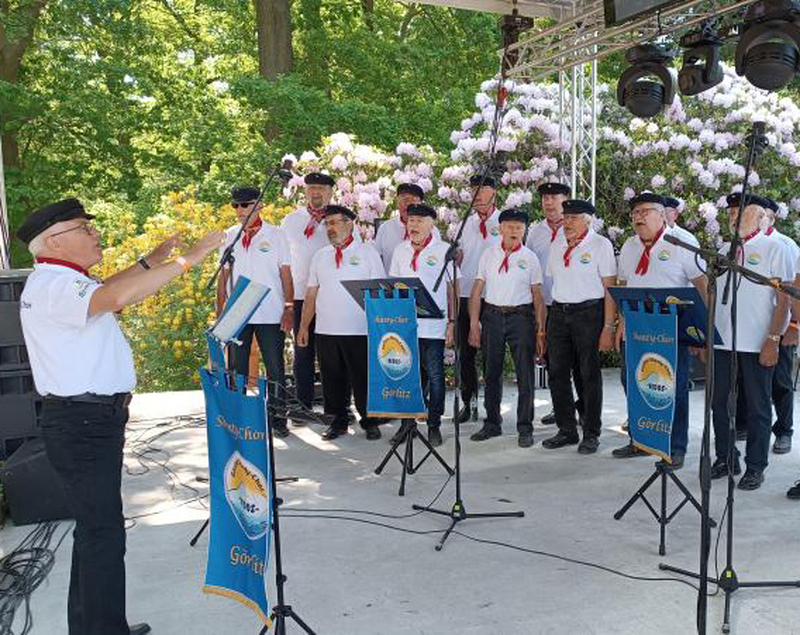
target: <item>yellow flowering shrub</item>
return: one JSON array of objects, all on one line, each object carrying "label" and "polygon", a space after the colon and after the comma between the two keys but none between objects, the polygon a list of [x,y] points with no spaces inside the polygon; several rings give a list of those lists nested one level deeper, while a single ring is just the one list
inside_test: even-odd
[{"label": "yellow flowering shrub", "polygon": [[[211,255],[199,266],[175,279],[157,294],[134,306],[128,307],[120,317],[120,323],[130,342],[134,355],[138,379],[137,391],[142,392],[194,389],[200,387],[197,369],[207,363],[205,331],[215,321],[214,290],[206,291],[206,286],[216,267],[218,259]],[[101,278],[106,278],[132,265],[171,235],[177,233],[188,246],[209,231],[225,229],[238,222],[230,204],[217,208],[209,204],[196,201],[191,192],[166,195],[159,212],[147,218],[141,229],[137,228],[132,215],[118,208],[91,207],[97,214],[96,224],[101,228],[106,246],[103,261],[92,272]],[[292,208],[270,205],[263,208],[261,215],[265,222],[278,224]]]}]

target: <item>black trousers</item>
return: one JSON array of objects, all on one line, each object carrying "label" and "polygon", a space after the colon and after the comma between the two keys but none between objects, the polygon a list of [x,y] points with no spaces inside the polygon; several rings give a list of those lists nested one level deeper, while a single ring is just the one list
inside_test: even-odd
[{"label": "black trousers", "polygon": [[[785,346],[781,343],[777,365],[774,368],[771,392],[772,405],[774,405],[776,418],[772,426],[772,433],[776,436],[793,436],[793,428],[794,382],[792,374],[796,346]],[[739,377],[736,426],[737,430],[746,432],[748,428],[747,413],[747,397],[742,373],[740,368]]]},{"label": "black trousers", "polygon": [[604,313],[603,300],[592,303],[582,303],[578,305],[566,305],[555,303],[551,307],[547,333],[550,390],[558,426],[561,431],[570,436],[577,436],[576,404],[573,397],[572,386],[573,367],[577,358],[580,381],[579,394],[583,403],[582,417],[585,437],[597,437],[601,434],[602,380],[600,358],[598,346],[603,325]]},{"label": "black trousers", "polygon": [[325,414],[333,415],[334,419],[332,425],[339,429],[347,429],[349,422],[348,412],[351,399],[351,390],[360,418],[361,427],[365,429],[373,425],[367,417],[367,390],[368,374],[367,359],[368,353],[366,336],[334,335],[316,334],[316,343],[320,358],[324,407]]},{"label": "black trousers", "polygon": [[507,344],[510,349],[514,365],[518,391],[516,420],[518,433],[528,433],[533,431],[533,382],[531,361],[535,355],[535,328],[534,313],[532,307],[520,312],[504,313],[486,303],[482,312],[481,321],[482,348],[485,361],[485,384],[484,403],[487,416],[485,425],[499,428],[503,422],[500,412],[503,388],[503,364]]},{"label": "black trousers", "polygon": [[[295,344],[294,351],[293,374],[297,399],[308,409],[312,408],[314,397],[315,373],[316,345],[315,338],[315,318],[310,322],[308,342],[307,347],[300,347]],[[294,321],[293,328],[295,343],[298,335],[304,300],[294,300]]]},{"label": "black trousers", "polygon": [[[749,352],[739,352],[738,357],[739,371],[746,400],[746,415],[743,419],[747,422],[746,464],[749,469],[761,471],[767,467],[769,451],[771,412],[771,396],[774,368],[762,366],[759,362],[759,353]],[[727,409],[731,386],[731,374],[732,352],[724,350],[716,349],[714,359],[714,367],[715,377],[713,401],[713,417],[716,459],[723,459],[727,457],[729,438],[729,418]],[[739,455],[738,448],[734,454]]]},{"label": "black trousers", "polygon": [[[572,379],[577,397],[575,404],[576,411],[579,415],[583,412],[582,390],[579,361],[577,355],[573,361]],[[544,357],[544,363],[549,375],[549,350],[546,350]],[[551,313],[550,308],[548,305],[546,319],[546,330],[549,329],[550,317]],[[532,371],[532,377],[535,377],[535,369],[536,363],[534,358],[531,373]]]},{"label": "black trousers", "polygon": [[241,345],[231,345],[233,370],[237,373],[245,376],[249,374],[249,363],[253,337],[257,340],[265,367],[268,380],[269,409],[272,425],[283,426],[287,423],[284,415],[285,391],[285,372],[284,353],[285,335],[278,324],[248,324],[243,330],[239,337]]},{"label": "black trousers", "polygon": [[468,342],[470,328],[469,299],[461,297],[459,301],[458,324],[458,339],[457,344],[458,348],[460,371],[460,390],[462,403],[468,406],[473,397],[477,396],[478,390],[478,373],[476,364],[478,349],[471,346]]},{"label": "black trousers", "polygon": [[48,458],[64,484],[76,522],[73,534],[73,545],[68,604],[69,635],[130,635],[126,618],[125,565],[126,537],[122,510],[121,479],[125,424],[128,418],[128,409],[92,404],[55,402],[45,399],[42,414],[42,434]]}]

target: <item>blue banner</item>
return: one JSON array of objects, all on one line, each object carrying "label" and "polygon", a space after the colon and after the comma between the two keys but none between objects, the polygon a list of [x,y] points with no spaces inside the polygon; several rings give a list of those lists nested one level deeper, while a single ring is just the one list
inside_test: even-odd
[{"label": "blue banner", "polygon": [[368,400],[367,409],[369,415],[403,418],[423,417],[427,414],[421,388],[417,320],[413,290],[379,292],[381,297],[371,297],[370,293],[366,294],[365,305],[368,327]]},{"label": "blue banner", "polygon": [[266,381],[260,378],[257,395],[246,395],[244,389],[245,378],[237,375],[235,389],[226,384],[226,375],[219,370],[199,369],[205,396],[207,419],[211,508],[209,549],[204,592],[229,597],[251,608],[265,625],[271,626],[266,588],[272,515],[266,420]]},{"label": "blue banner", "polygon": [[[645,312],[642,302],[626,302],[624,306],[628,417],[632,441],[638,447],[671,463],[671,434],[675,407],[678,355],[677,324],[677,306],[656,304],[654,313]],[[659,307],[668,309],[668,313],[659,312]]]}]

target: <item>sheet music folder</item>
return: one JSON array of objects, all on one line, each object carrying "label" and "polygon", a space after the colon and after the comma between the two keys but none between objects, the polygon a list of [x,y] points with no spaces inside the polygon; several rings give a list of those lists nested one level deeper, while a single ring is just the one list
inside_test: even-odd
[{"label": "sheet music folder", "polygon": [[425,287],[421,280],[417,278],[375,278],[377,279],[340,281],[361,308],[365,308],[364,293],[370,290],[376,292],[391,290],[404,290],[413,289],[418,319],[440,319],[446,317]]}]

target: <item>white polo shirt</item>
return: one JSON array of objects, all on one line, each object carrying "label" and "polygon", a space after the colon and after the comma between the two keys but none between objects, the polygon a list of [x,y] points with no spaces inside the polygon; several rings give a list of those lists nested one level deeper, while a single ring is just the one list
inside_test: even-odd
[{"label": "white polo shirt", "polygon": [[688,230],[676,224],[669,229],[670,232],[678,238],[683,241],[696,246],[699,246],[699,242],[695,236]]},{"label": "white polo shirt", "polygon": [[[289,245],[291,256],[291,266],[295,300],[303,300],[305,296],[310,265],[312,257],[322,248],[330,244],[326,232],[324,221],[320,221],[311,237],[305,237],[305,230],[312,218],[306,207],[302,206],[285,217],[281,225]],[[359,232],[354,230],[354,242],[362,242]]]},{"label": "white polo shirt", "polygon": [[[393,256],[395,248],[404,241],[406,226],[402,222],[399,216],[395,216],[381,223],[376,233],[374,245],[379,252],[385,268],[388,270],[391,266]],[[435,241],[439,241],[441,237],[438,228],[434,225],[432,232]]]},{"label": "white polo shirt", "polygon": [[[432,241],[417,255],[417,271],[412,268],[411,263],[414,253],[414,248],[410,241],[402,241],[395,249],[390,265],[389,276],[396,277],[416,278],[420,279],[427,290],[446,317],[448,313],[447,298],[447,288],[452,272],[452,266],[448,268],[437,291],[434,293],[433,289],[442,268],[449,245],[434,235]],[[418,337],[422,339],[446,339],[447,317],[439,319],[419,319],[417,323]]]},{"label": "white polo shirt", "polygon": [[659,288],[692,286],[692,281],[703,275],[703,271],[695,260],[695,254],[686,249],[671,244],[664,239],[665,234],[674,234],[674,230],[667,228],[652,247],[649,253],[650,258],[647,272],[643,274],[635,273],[645,249],[644,244],[638,236],[633,236],[627,239],[621,250],[618,263],[618,279],[631,287],[646,287]]},{"label": "white polo shirt", "polygon": [[317,252],[312,259],[308,277],[308,288],[318,287],[316,302],[316,333],[327,335],[366,335],[367,329],[366,314],[340,282],[344,280],[360,280],[385,277],[385,272],[379,254],[372,245],[354,241],[343,252],[343,257],[340,267],[336,267],[335,248],[330,244]]},{"label": "white polo shirt", "polygon": [[499,210],[495,210],[488,218],[486,222],[487,237],[485,239],[480,231],[480,218],[477,212],[472,212],[465,224],[460,243],[463,255],[459,285],[459,293],[460,297],[468,298],[471,294],[473,283],[481,256],[488,246],[498,244],[501,239],[499,229]]},{"label": "white polo shirt", "polygon": [[[738,280],[737,313],[737,351],[759,353],[769,332],[774,308],[777,303],[777,292],[770,287],[756,284],[739,276]],[[796,263],[792,261],[788,251],[779,239],[761,232],[743,245],[743,255],[738,261],[748,268],[768,277],[776,277],[785,282],[794,281]],[[718,348],[731,351],[732,324],[730,299],[727,305],[722,305],[723,293],[729,274],[725,273],[717,282],[718,291],[716,309],[717,327],[723,342]],[[730,246],[728,242],[720,249],[720,253],[727,254]],[[783,333],[788,324],[788,316],[787,322],[779,332]]]},{"label": "white polo shirt", "polygon": [[531,286],[542,283],[542,274],[538,258],[533,251],[524,246],[509,256],[508,270],[499,271],[505,257],[505,252],[501,245],[492,245],[485,250],[480,260],[476,280],[483,280],[485,284],[485,301],[490,304],[505,307],[525,305],[533,302]]},{"label": "white polo shirt", "polygon": [[[526,246],[535,253],[539,260],[540,267],[543,273],[546,271],[549,254],[551,246],[559,236],[563,234],[563,229],[559,226],[554,237],[552,230],[546,220],[542,220],[529,228]],[[542,291],[545,302],[548,307],[552,302],[552,277],[548,275],[543,275]]]},{"label": "white polo shirt", "polygon": [[114,313],[105,313],[88,317],[90,299],[101,283],[69,267],[52,264],[37,263],[27,280],[20,301],[21,323],[36,388],[39,394],[65,397],[88,393],[107,395],[132,391],[137,383],[131,349],[120,329]]},{"label": "white polo shirt", "polygon": [[[245,249],[240,239],[233,250],[234,262],[233,268],[234,276],[233,285],[242,274],[253,281],[266,285],[270,290],[249,321],[250,324],[279,324],[284,310],[284,293],[280,273],[281,266],[290,266],[291,260],[290,249],[284,233],[280,228],[264,223],[251,240],[249,248]],[[241,225],[235,225],[226,230],[226,248],[233,241]]]},{"label": "white polo shirt", "polygon": [[561,232],[552,246],[548,257],[547,274],[553,277],[552,297],[554,302],[565,303],[576,303],[603,298],[605,294],[602,278],[616,275],[616,263],[612,243],[607,239],[590,229],[583,239],[570,253],[570,267],[565,266],[564,257],[569,245],[563,232]]},{"label": "white polo shirt", "polygon": [[772,228],[771,232],[767,234],[769,237],[773,237],[779,240],[783,244],[785,249],[787,249],[790,258],[795,264],[795,275],[800,274],[800,248],[795,241],[788,236]]}]

